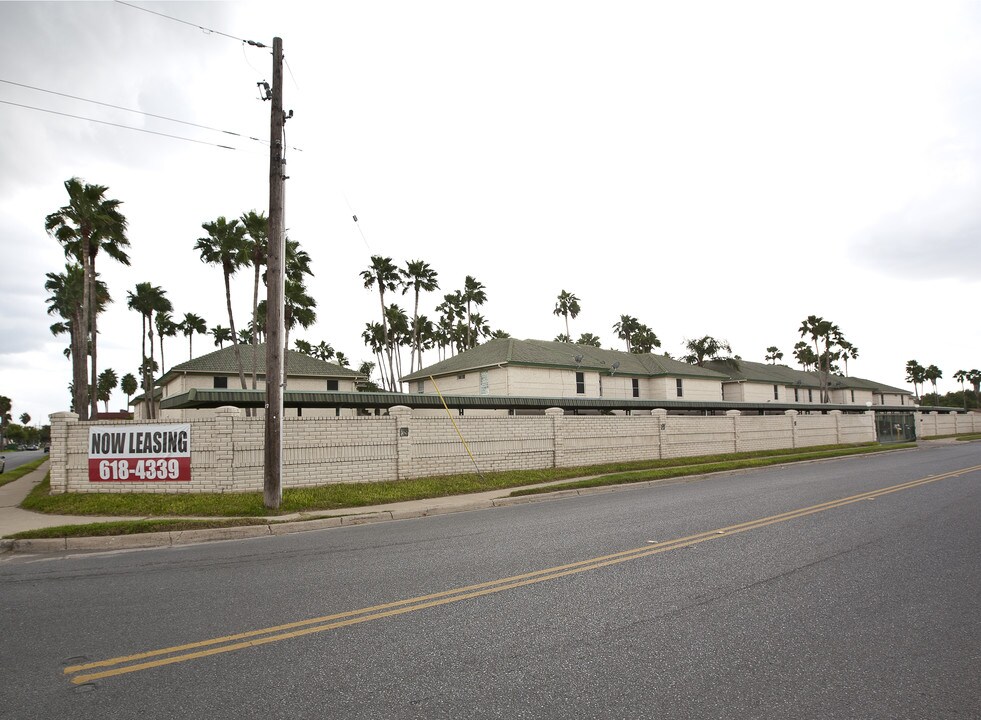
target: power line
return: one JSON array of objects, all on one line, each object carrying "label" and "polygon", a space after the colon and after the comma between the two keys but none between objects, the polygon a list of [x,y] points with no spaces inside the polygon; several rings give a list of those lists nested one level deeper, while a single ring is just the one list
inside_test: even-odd
[{"label": "power line", "polygon": [[238,148],[219,144],[170,134],[106,121],[71,114],[3,100],[0,100],[0,103],[4,104],[38,111],[75,119],[97,123],[111,126],[165,137],[200,144],[207,145],[230,150],[241,150]]},{"label": "power line", "polygon": [[208,130],[239,137],[246,137],[250,140],[264,143],[268,146],[268,141],[234,132],[160,115],[124,107],[108,103],[60,92],[37,87],[0,78],[0,82],[11,85],[85,102],[137,114]]},{"label": "power line", "polygon": [[196,28],[210,34],[214,34],[229,38],[245,44],[260,48],[266,48],[269,47],[260,42],[252,40],[246,40],[223,32],[208,28],[183,20],[125,2],[122,0],[114,0],[119,4],[183,24]]}]

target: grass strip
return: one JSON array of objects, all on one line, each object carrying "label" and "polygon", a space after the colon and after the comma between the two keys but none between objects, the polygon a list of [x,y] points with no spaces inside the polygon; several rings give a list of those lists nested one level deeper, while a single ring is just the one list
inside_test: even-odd
[{"label": "grass strip", "polygon": [[0,475],[0,487],[21,478],[36,469],[48,459],[47,456],[45,456],[24,464],[14,469],[7,471]]},{"label": "grass strip", "polygon": [[161,519],[92,523],[81,525],[70,525],[42,528],[12,534],[6,537],[12,539],[41,539],[79,537],[119,536],[157,532],[176,532],[194,530],[244,526],[249,525],[266,525],[273,521],[256,518],[240,518],[238,519],[212,519],[200,520],[178,519]]},{"label": "grass strip", "polygon": [[957,441],[968,441],[981,440],[981,433],[977,434],[973,434],[961,435],[956,436]]},{"label": "grass strip", "polygon": [[956,433],[952,434],[927,436],[922,436],[917,439],[927,441],[944,439],[971,440],[981,439],[981,433],[975,433],[959,434]]},{"label": "grass strip", "polygon": [[[70,493],[51,495],[48,482],[38,484],[20,506],[25,509],[52,514],[159,517],[175,516],[220,517],[258,517],[297,512],[351,508],[512,488],[552,481],[628,472],[695,466],[738,460],[786,457],[801,454],[800,448],[655,460],[621,462],[579,467],[485,473],[482,478],[474,474],[466,474],[370,483],[339,483],[317,487],[285,489],[279,513],[271,513],[263,506],[262,492],[216,494],[212,493],[159,494],[155,493]],[[810,447],[808,452],[831,450],[839,452],[866,447],[879,447],[872,442],[852,445]]]},{"label": "grass strip", "polygon": [[618,473],[536,488],[529,488],[513,491],[509,496],[516,497],[547,493],[573,489],[581,489],[659,480],[718,472],[764,467],[772,465],[807,461],[812,460],[884,452],[915,447],[914,443],[877,447],[865,447],[837,450],[803,453],[779,457],[757,458],[705,463],[699,465],[623,473]]}]

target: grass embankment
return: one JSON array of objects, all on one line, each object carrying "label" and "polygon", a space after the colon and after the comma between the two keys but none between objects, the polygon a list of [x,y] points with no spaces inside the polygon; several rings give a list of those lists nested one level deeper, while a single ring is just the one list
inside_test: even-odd
[{"label": "grass embankment", "polygon": [[0,474],[0,487],[16,480],[36,469],[49,458],[45,456],[24,464],[16,468]]},{"label": "grass embankment", "polygon": [[981,433],[975,433],[971,434],[952,434],[932,436],[925,436],[920,438],[920,440],[928,441],[933,440],[948,439],[953,438],[959,441],[966,441],[981,440]]},{"label": "grass embankment", "polygon": [[[792,449],[615,463],[581,467],[487,473],[483,477],[469,474],[373,483],[345,483],[313,488],[286,489],[279,513],[270,513],[263,505],[262,493],[194,494],[80,493],[51,495],[48,481],[39,484],[21,504],[21,508],[52,514],[153,517],[155,519],[51,528],[10,536],[25,538],[128,534],[138,532],[173,531],[271,522],[279,514],[355,508],[395,502],[505,489],[575,478],[583,478],[574,482],[516,491],[512,496],[580,487],[636,482],[858,454],[914,447],[910,445],[881,446],[872,443],[854,445],[813,447],[806,450]],[[187,520],[186,516],[215,518]]]}]

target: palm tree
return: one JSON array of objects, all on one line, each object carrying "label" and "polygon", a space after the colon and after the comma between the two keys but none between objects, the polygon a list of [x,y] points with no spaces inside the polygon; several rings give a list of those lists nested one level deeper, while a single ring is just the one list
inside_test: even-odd
[{"label": "palm tree", "polygon": [[136,378],[132,373],[128,373],[123,376],[120,382],[120,387],[121,389],[127,397],[127,406],[129,408],[131,396],[138,390],[138,386]]},{"label": "palm tree", "polygon": [[268,219],[264,213],[258,213],[254,210],[240,216],[240,221],[245,230],[244,247],[248,260],[246,264],[250,264],[254,270],[252,314],[252,343],[253,347],[252,388],[255,389],[257,384],[257,354],[255,346],[258,340],[258,334],[255,330],[258,324],[259,282],[263,274],[262,269],[267,264],[268,254]]},{"label": "palm tree", "polygon": [[487,298],[485,286],[473,277],[468,275],[465,278],[464,288],[461,296],[466,305],[467,317],[467,338],[466,347],[469,349],[475,347],[476,343],[475,340],[476,328],[472,318],[472,308],[482,306]]},{"label": "palm tree", "polygon": [[164,311],[157,314],[155,320],[155,325],[158,334],[161,352],[161,368],[166,373],[166,366],[164,356],[164,337],[175,337],[178,330],[178,326],[173,320],[169,311]]},{"label": "palm tree", "polygon": [[116,372],[113,369],[109,368],[99,374],[97,389],[98,399],[104,403],[105,411],[109,413],[109,402],[112,391],[118,386],[118,380]]},{"label": "palm tree", "polygon": [[[365,345],[371,349],[378,361],[377,365],[380,369],[383,388],[387,390],[391,390],[386,377],[384,350],[385,344],[384,335],[384,331],[381,323],[366,323],[365,329],[362,334]],[[394,372],[390,374],[394,377]]]},{"label": "palm tree", "polygon": [[571,337],[563,333],[561,333],[554,338],[554,342],[567,343],[572,343]]},{"label": "palm tree", "polygon": [[966,379],[972,384],[975,397],[975,407],[981,407],[981,370],[973,369],[967,373]]},{"label": "palm tree", "polygon": [[[135,285],[135,291],[128,292],[128,308],[140,313],[143,321],[142,340],[142,358],[143,384],[147,406],[148,417],[153,418],[155,414],[152,398],[152,373],[156,366],[154,358],[153,331],[153,312],[170,312],[172,308],[170,301],[166,298],[165,293],[159,286],[154,286],[148,281]],[[146,340],[148,336],[150,340],[150,355],[146,355]]]},{"label": "palm tree", "polygon": [[579,345],[595,347],[601,347],[601,341],[599,337],[591,333],[582,333],[576,342]]},{"label": "palm tree", "polygon": [[403,390],[401,380],[402,373],[401,347],[405,345],[411,345],[412,336],[409,318],[403,309],[392,303],[386,310],[386,318],[389,330],[389,341],[394,354],[395,366],[395,376],[399,385],[399,391]]},{"label": "palm tree", "polygon": [[378,285],[382,322],[384,349],[388,359],[389,374],[389,388],[394,390],[395,384],[394,366],[387,322],[384,295],[386,290],[394,293],[400,281],[398,269],[393,263],[391,258],[373,255],[368,269],[360,273],[366,290]]},{"label": "palm tree", "polygon": [[296,351],[309,356],[314,356],[313,347],[310,342],[300,339],[294,340],[294,347]]},{"label": "palm tree", "polygon": [[[94,417],[98,409],[95,393],[89,398],[88,385],[90,381],[93,391],[97,385],[97,312],[93,301],[96,291],[96,259],[101,249],[120,264],[129,265],[129,258],[126,251],[130,244],[126,236],[127,221],[119,210],[122,201],[105,198],[106,186],[86,184],[77,178],[72,178],[63,183],[69,196],[69,203],[45,218],[45,228],[63,247],[66,256],[77,260],[82,267],[84,279],[79,333],[87,345],[87,353],[73,354],[73,373],[76,410],[82,420],[88,419],[89,410]],[[91,355],[91,375],[85,372],[89,355]],[[82,375],[87,379],[80,383]]]},{"label": "palm tree", "polygon": [[767,354],[764,358],[772,364],[776,364],[776,362],[784,357],[784,354],[775,346],[769,346],[766,350]]},{"label": "palm tree", "polygon": [[334,358],[337,365],[341,367],[346,368],[350,366],[350,362],[345,354],[341,351],[337,351]]},{"label": "palm tree", "polygon": [[232,338],[231,329],[218,325],[210,330],[210,333],[214,339],[214,344],[223,350],[223,342],[231,342]]},{"label": "palm tree", "polygon": [[968,408],[967,397],[965,386],[965,382],[968,377],[968,371],[962,370],[958,370],[953,374],[953,378],[961,384],[962,390],[962,396],[965,412]]},{"label": "palm tree", "polygon": [[189,344],[189,359],[193,358],[192,342],[193,338],[193,334],[207,334],[207,328],[205,320],[199,316],[193,313],[185,313],[183,320],[177,325],[181,332],[188,338]]},{"label": "palm tree", "polygon": [[625,340],[628,352],[632,352],[632,339],[640,324],[637,318],[627,315],[621,315],[619,321],[613,325],[613,329],[619,338]]},{"label": "palm tree", "polygon": [[413,331],[410,360],[410,372],[414,372],[416,359],[418,356],[419,368],[422,369],[422,351],[419,334],[419,300],[421,291],[431,292],[439,288],[437,272],[426,262],[422,260],[406,261],[406,267],[398,270],[402,278],[403,295],[412,287],[414,294],[414,308],[412,326]]},{"label": "palm tree", "polygon": [[934,395],[937,396],[937,380],[943,378],[942,371],[937,366],[932,364],[926,368],[923,374],[924,378],[930,381],[933,387]]},{"label": "palm tree", "polygon": [[689,353],[681,358],[684,362],[703,367],[706,358],[719,361],[731,367],[738,368],[738,362],[729,356],[720,356],[720,352],[732,353],[731,346],[724,340],[719,340],[707,335],[697,339],[685,341],[685,346]]},{"label": "palm tree", "polygon": [[445,359],[445,348],[449,347],[452,350],[459,350],[454,345],[454,340],[457,334],[456,329],[460,320],[465,316],[465,304],[460,290],[444,295],[444,302],[438,305],[436,309],[441,315],[437,323],[437,346],[442,352],[443,357],[440,359]]},{"label": "palm tree", "polygon": [[24,412],[19,417],[22,425],[26,426],[30,424],[31,417],[28,413]]},{"label": "palm tree", "polygon": [[917,391],[917,385],[918,383],[921,387],[926,379],[925,374],[926,369],[914,359],[906,362],[906,380],[914,385],[914,394],[919,398]]},{"label": "palm tree", "polygon": [[230,325],[230,333],[242,389],[247,389],[231,304],[230,279],[240,267],[249,262],[244,241],[246,230],[237,220],[228,221],[222,216],[214,221],[202,224],[202,228],[209,233],[207,237],[199,238],[195,245],[195,250],[199,251],[201,260],[207,264],[220,265],[223,272],[227,309]]},{"label": "palm tree", "polygon": [[557,316],[564,316],[566,329],[565,336],[570,338],[569,321],[570,316],[574,319],[577,317],[581,310],[578,297],[572,293],[568,292],[563,289],[558,296],[556,305],[552,313]]},{"label": "palm tree", "polygon": [[[810,336],[814,344],[815,354],[817,361],[817,368],[820,380],[822,402],[826,403],[830,401],[828,390],[832,358],[832,348],[836,340],[842,339],[840,331],[835,324],[815,315],[809,315],[801,324],[799,332],[802,337]],[[819,344],[820,339],[825,342],[825,352],[821,352]]]},{"label": "palm tree", "polygon": [[644,324],[639,324],[635,330],[631,338],[631,353],[651,353],[655,347],[661,347],[661,342],[651,328]]}]

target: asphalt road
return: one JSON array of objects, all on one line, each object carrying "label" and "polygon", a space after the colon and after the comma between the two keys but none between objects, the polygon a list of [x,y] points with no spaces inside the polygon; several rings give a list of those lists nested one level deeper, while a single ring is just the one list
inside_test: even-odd
[{"label": "asphalt road", "polygon": [[5,472],[10,471],[26,463],[44,456],[45,454],[43,450],[35,451],[13,451],[0,453],[5,456]]},{"label": "asphalt road", "polygon": [[42,557],[11,555],[0,557],[0,718],[980,718],[981,713],[981,443],[958,443],[876,457],[853,458],[499,509],[242,541],[147,551]]}]

